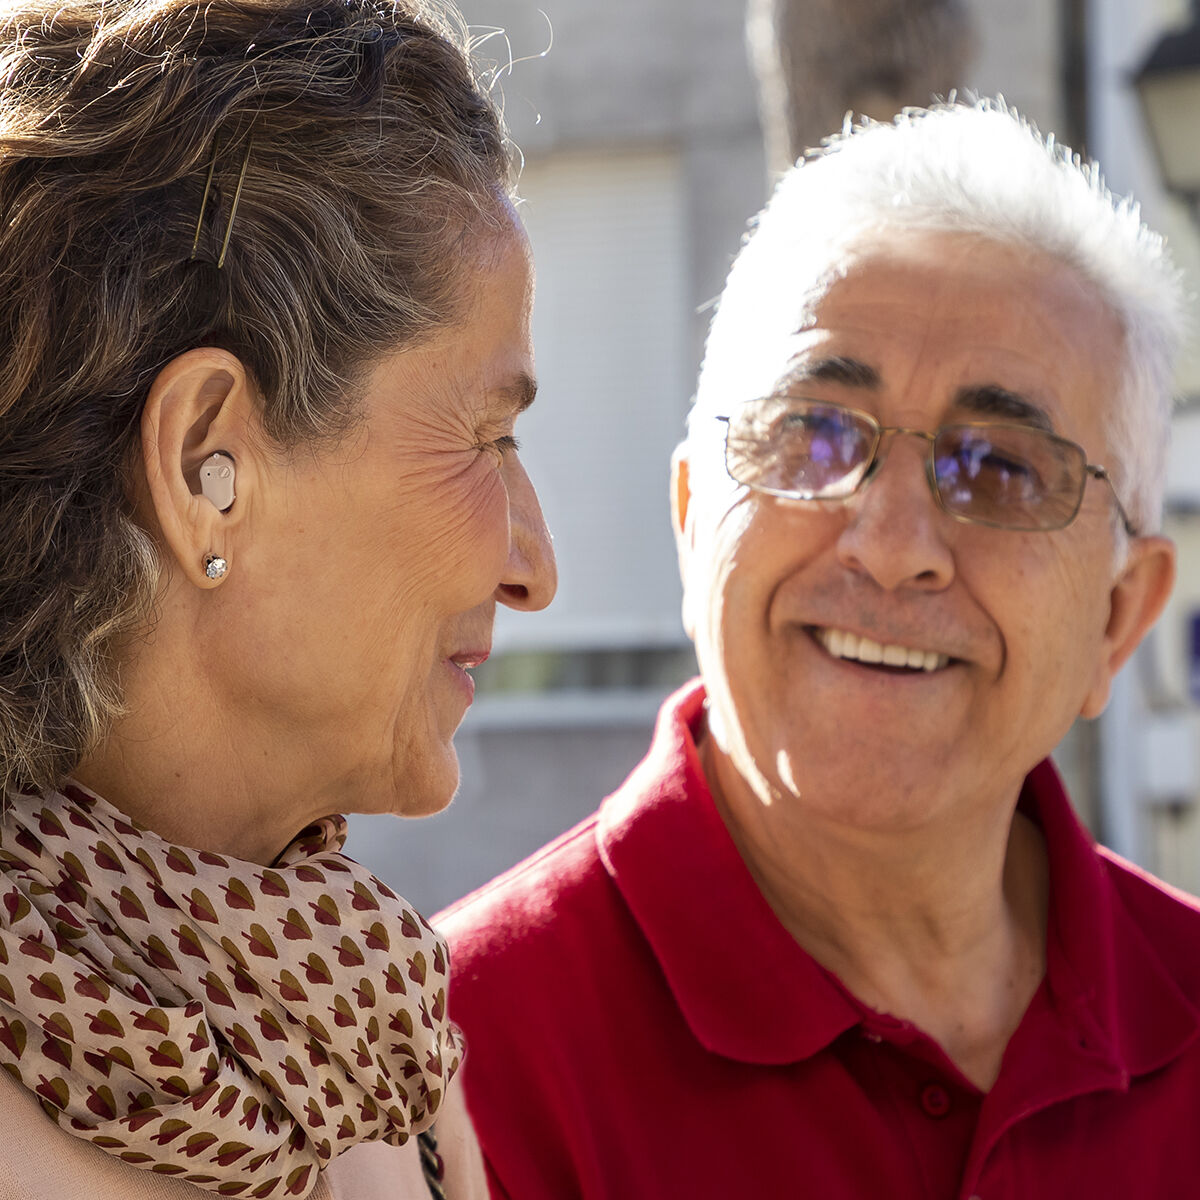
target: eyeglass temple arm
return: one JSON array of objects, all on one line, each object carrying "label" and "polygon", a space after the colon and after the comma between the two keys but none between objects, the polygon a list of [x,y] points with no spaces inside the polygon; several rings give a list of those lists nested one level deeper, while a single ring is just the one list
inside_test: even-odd
[{"label": "eyeglass temple arm", "polygon": [[1086,471],[1093,477],[1104,481],[1108,486],[1127,534],[1131,537],[1138,537],[1140,534],[1130,519],[1124,506],[1117,492],[1114,484],[1106,468],[1102,466],[1091,464],[1086,464]]}]

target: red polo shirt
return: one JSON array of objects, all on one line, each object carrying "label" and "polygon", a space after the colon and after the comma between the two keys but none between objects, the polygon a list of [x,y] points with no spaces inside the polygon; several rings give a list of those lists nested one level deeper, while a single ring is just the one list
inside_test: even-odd
[{"label": "red polo shirt", "polygon": [[1028,778],[1020,804],[1045,832],[1051,881],[1047,974],[1006,1051],[998,1081],[986,1095],[973,1086],[918,1027],[865,1008],[794,942],[758,891],[713,805],[692,738],[704,693],[694,684],[665,703],[649,756],[593,817],[437,918],[453,946],[451,1012],[469,1037],[464,1083],[496,1197],[529,1200],[740,1197],[899,1200],[1071,1200],[1081,1197],[1200,1197],[1200,912],[1196,904],[1094,845],[1074,817],[1053,767],[1044,762]]}]

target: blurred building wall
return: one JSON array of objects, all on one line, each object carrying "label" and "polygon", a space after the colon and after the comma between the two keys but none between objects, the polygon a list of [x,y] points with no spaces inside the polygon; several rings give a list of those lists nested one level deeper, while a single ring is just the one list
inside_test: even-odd
[{"label": "blurred building wall", "polygon": [[[1118,680],[1109,709],[1099,724],[1101,833],[1108,844],[1179,886],[1200,894],[1200,545],[1200,339],[1193,335],[1177,375],[1179,400],[1167,477],[1165,531],[1179,547],[1179,576],[1171,603],[1141,652]],[[1090,71],[1089,103],[1091,148],[1104,163],[1112,189],[1137,195],[1148,223],[1165,233],[1195,295],[1200,278],[1200,241],[1195,214],[1164,192],[1131,84],[1132,75],[1165,29],[1188,23],[1188,0],[1092,0],[1090,15]]]},{"label": "blurred building wall", "polygon": [[[667,459],[683,428],[708,317],[747,220],[764,203],[768,186],[753,83],[745,51],[742,4],[727,0],[539,0],[550,21],[525,0],[466,0],[465,13],[477,30],[503,28],[484,45],[487,56],[514,65],[500,78],[508,121],[525,157],[523,212],[540,267],[534,327],[542,392],[519,428],[523,459],[539,489],[560,557],[561,594],[546,614],[500,614],[493,661],[477,672],[480,693],[457,738],[464,782],[447,812],[418,822],[355,817],[349,850],[428,912],[487,880],[590,812],[642,756],[660,698],[691,673],[692,659],[679,620],[679,591],[667,506]],[[1153,164],[1121,153],[1122,142],[1142,137],[1119,98],[1129,91],[1122,65],[1162,25],[1164,0],[971,0],[979,53],[961,85],[985,94],[1000,93],[1043,128],[1085,138],[1109,166],[1116,188],[1154,189]],[[1157,870],[1200,871],[1200,825],[1189,806],[1145,805],[1147,756],[1186,744],[1186,734],[1150,732],[1144,687],[1124,680],[1106,726],[1080,725],[1058,755],[1085,817]],[[1166,637],[1134,668],[1139,678],[1178,667],[1179,646]],[[1101,810],[1100,767],[1116,780],[1121,800]],[[1087,114],[1099,113],[1094,129],[1076,130],[1082,64]],[[1189,594],[1200,598],[1200,548],[1186,561]],[[1187,219],[1161,206],[1188,237]]]}]

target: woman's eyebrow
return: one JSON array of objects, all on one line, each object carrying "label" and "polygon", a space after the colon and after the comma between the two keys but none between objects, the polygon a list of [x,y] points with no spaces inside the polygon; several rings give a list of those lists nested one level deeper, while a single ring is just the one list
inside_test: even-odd
[{"label": "woman's eyebrow", "polygon": [[511,382],[488,388],[489,393],[498,398],[506,407],[519,415],[531,406],[537,394],[538,386],[536,381],[529,373],[521,371]]},{"label": "woman's eyebrow", "polygon": [[961,387],[955,394],[954,407],[982,416],[999,417],[1038,428],[1051,433],[1055,432],[1054,423],[1045,408],[1024,395],[999,385],[991,383]]}]

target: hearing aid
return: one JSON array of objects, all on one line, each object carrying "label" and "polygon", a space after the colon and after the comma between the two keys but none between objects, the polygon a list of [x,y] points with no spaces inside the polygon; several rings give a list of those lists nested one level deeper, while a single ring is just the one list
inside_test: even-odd
[{"label": "hearing aid", "polygon": [[235,467],[232,457],[225,452],[217,451],[204,460],[200,468],[200,480],[201,492],[219,511],[226,511],[231,507],[235,499]]}]

